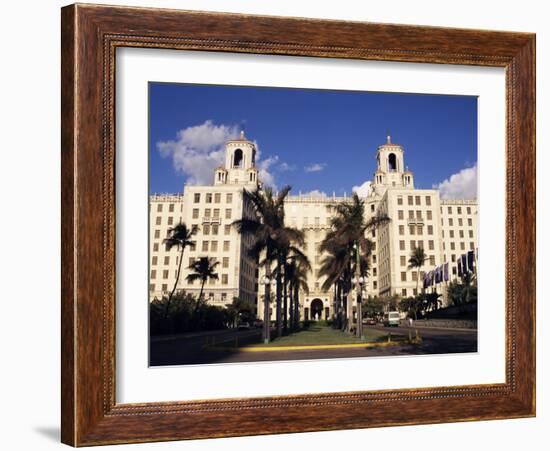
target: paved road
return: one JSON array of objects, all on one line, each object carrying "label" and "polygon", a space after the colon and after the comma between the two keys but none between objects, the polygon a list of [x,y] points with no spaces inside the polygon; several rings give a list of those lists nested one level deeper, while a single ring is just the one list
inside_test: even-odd
[{"label": "paved road", "polygon": [[261,329],[254,329],[252,330],[236,330],[214,331],[209,334],[190,334],[169,339],[155,339],[150,341],[150,366],[187,364],[210,363],[216,363],[228,354],[227,352],[217,352],[204,350],[206,345],[222,345],[225,343],[235,344],[236,338],[239,344],[255,341],[261,336]]},{"label": "paved road", "polygon": [[[248,352],[228,351],[220,349],[204,348],[207,338],[203,336],[199,337],[180,337],[173,340],[151,342],[150,348],[151,366],[168,365],[247,362],[320,359],[383,356],[389,356],[477,352],[477,331],[427,328],[418,328],[423,343],[416,345],[410,345],[406,344],[388,347],[321,350],[300,350],[269,352]],[[229,331],[216,335],[216,344],[220,344],[222,340],[234,341],[237,336],[240,344],[256,340],[261,331]],[[414,330],[406,327],[388,328],[381,326],[364,326],[366,327],[407,336],[410,329],[414,337]]]},{"label": "paved road", "polygon": [[[400,352],[396,349],[397,354],[391,355],[410,354],[431,354],[477,352],[477,330],[453,329],[418,327],[418,332],[422,340],[422,344],[411,347],[406,347]],[[399,327],[386,328],[382,326],[365,326],[378,330],[389,331],[408,336],[409,330],[414,338],[415,328]]]}]

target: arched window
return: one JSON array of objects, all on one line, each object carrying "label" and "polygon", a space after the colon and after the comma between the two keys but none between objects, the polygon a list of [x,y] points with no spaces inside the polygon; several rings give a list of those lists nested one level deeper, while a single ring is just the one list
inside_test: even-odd
[{"label": "arched window", "polygon": [[243,151],[240,149],[236,149],[233,160],[233,166],[234,168],[238,168],[242,167],[243,159]]},{"label": "arched window", "polygon": [[256,150],[254,149],[253,148],[252,157],[252,165],[255,165]]},{"label": "arched window", "polygon": [[397,165],[396,156],[394,153],[390,153],[388,157],[388,161],[389,171],[396,171],[397,169]]}]

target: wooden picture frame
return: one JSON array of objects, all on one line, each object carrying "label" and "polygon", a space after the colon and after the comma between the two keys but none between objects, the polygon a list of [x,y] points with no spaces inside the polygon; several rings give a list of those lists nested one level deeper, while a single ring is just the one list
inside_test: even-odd
[{"label": "wooden picture frame", "polygon": [[[525,417],[535,414],[535,34],[518,33],[228,14],[76,4],[62,8],[62,422],[62,442],[75,446],[204,438]],[[118,404],[115,398],[115,182],[115,50],[119,47],[137,47],[301,56],[502,67],[506,69],[506,380],[503,384],[438,387],[308,395],[131,404]]]}]

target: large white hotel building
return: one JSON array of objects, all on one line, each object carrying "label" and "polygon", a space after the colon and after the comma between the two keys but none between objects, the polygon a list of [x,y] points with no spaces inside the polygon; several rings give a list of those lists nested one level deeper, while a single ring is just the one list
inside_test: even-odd
[{"label": "large white hotel building", "polygon": [[[197,295],[201,286],[186,282],[189,267],[194,260],[202,256],[213,257],[220,263],[217,268],[219,279],[208,282],[204,289],[206,299],[213,304],[224,306],[237,296],[256,305],[258,317],[262,317],[263,307],[261,300],[263,289],[258,287],[259,272],[257,264],[247,253],[253,237],[241,236],[231,224],[237,219],[255,214],[243,193],[261,185],[255,163],[256,146],[242,134],[239,138],[226,143],[225,166],[215,169],[213,185],[204,186],[186,185],[182,194],[150,195],[150,275],[149,294],[150,300],[162,297],[174,286],[180,252],[175,249],[168,251],[163,243],[171,227],[181,221],[191,227],[198,226],[194,245],[185,250],[178,288]],[[391,221],[368,237],[375,243],[366,290],[368,295],[387,297],[392,296],[405,297],[415,295],[418,276],[422,287],[422,275],[408,268],[408,260],[412,249],[423,246],[428,257],[423,271],[428,271],[448,261],[450,279],[456,278],[458,260],[462,254],[477,248],[477,228],[478,206],[476,200],[442,200],[437,189],[415,189],[413,173],[405,166],[403,146],[392,143],[388,135],[386,143],[378,147],[376,154],[377,166],[368,196],[364,197],[366,215],[372,216],[379,212],[387,214]],[[309,293],[300,295],[301,318],[330,318],[333,313],[333,292],[321,290],[323,279],[318,273],[323,256],[319,251],[319,246],[330,226],[331,208],[335,203],[346,201],[346,196],[288,196],[285,205],[285,216],[287,223],[306,232],[304,250],[313,267],[308,280]]]}]

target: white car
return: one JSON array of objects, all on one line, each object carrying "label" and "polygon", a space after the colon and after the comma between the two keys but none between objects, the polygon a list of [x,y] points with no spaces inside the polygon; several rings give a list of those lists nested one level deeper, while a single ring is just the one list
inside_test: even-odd
[{"label": "white car", "polygon": [[384,318],[383,323],[385,327],[398,327],[400,323],[400,316],[399,312],[395,311],[391,311],[384,314]]}]

